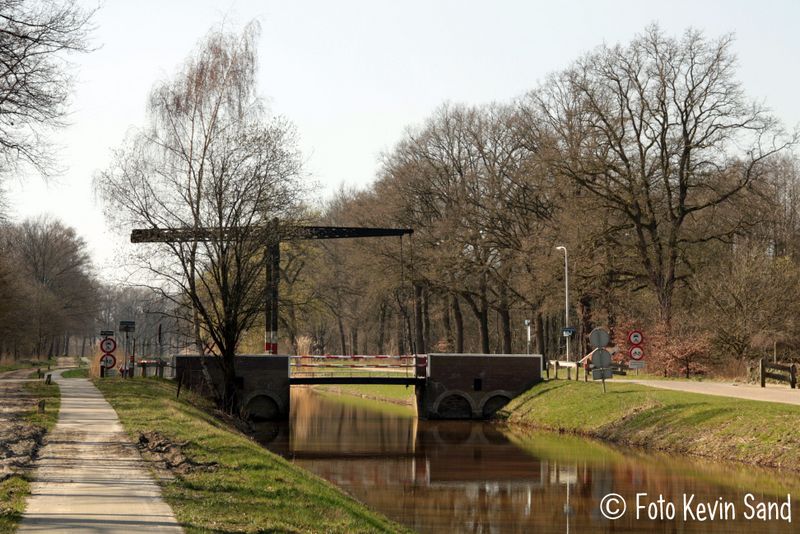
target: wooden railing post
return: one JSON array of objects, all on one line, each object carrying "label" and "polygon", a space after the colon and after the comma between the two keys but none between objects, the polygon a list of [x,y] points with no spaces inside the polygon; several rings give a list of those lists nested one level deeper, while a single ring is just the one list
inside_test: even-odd
[{"label": "wooden railing post", "polygon": [[797,368],[796,364],[792,364],[790,367],[790,385],[792,389],[796,389],[797,383]]},{"label": "wooden railing post", "polygon": [[759,361],[759,367],[760,383],[762,388],[765,388],[765,382],[766,378],[765,373],[765,358],[762,357]]}]

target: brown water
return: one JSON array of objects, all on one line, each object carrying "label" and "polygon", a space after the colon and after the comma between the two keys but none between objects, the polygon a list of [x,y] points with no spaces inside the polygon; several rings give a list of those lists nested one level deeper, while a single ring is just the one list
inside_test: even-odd
[{"label": "brown water", "polygon": [[[371,507],[420,532],[451,533],[552,532],[787,533],[800,531],[800,477],[796,474],[623,450],[590,440],[548,433],[519,434],[487,423],[417,421],[411,409],[317,393],[304,387],[292,391],[292,412],[289,424],[262,426],[258,437],[265,446],[337,485]],[[604,496],[616,492],[626,500],[627,510],[621,518],[611,521],[600,512]],[[717,518],[701,521],[700,503],[717,504]],[[759,503],[772,502],[772,518],[744,517],[759,511]],[[745,505],[746,494],[752,494],[751,509]],[[609,500],[609,511],[618,510],[617,504]],[[637,492],[641,506],[637,519]]]}]

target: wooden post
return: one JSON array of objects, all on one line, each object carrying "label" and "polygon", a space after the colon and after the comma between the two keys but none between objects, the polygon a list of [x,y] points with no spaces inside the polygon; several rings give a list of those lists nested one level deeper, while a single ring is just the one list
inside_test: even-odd
[{"label": "wooden post", "polygon": [[765,373],[765,358],[761,358],[759,361],[759,367],[760,383],[762,388],[765,388],[765,382],[766,378]]},{"label": "wooden post", "polygon": [[555,362],[554,369],[554,373],[556,381],[558,378],[559,362],[557,359]]},{"label": "wooden post", "polygon": [[790,367],[790,385],[792,389],[796,389],[797,383],[797,368],[796,364],[792,364]]}]

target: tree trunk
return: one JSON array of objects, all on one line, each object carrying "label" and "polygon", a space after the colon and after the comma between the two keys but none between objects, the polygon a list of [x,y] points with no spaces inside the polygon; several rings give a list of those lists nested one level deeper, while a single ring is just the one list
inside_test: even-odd
[{"label": "tree trunk", "polygon": [[512,332],[511,327],[510,312],[507,295],[507,290],[503,286],[500,291],[500,304],[498,310],[502,336],[502,354],[512,354]]},{"label": "tree trunk", "polygon": [[[443,303],[442,318],[443,328],[445,335],[445,346],[444,351],[449,352],[454,350],[454,341],[452,324],[450,316],[450,304],[449,299],[445,299]],[[434,350],[442,350],[439,346]]]},{"label": "tree trunk", "polygon": [[381,301],[379,309],[379,320],[378,331],[377,350],[378,354],[384,354],[384,344],[386,320],[387,310],[387,306],[385,301]]},{"label": "tree trunk", "polygon": [[424,350],[422,352],[427,354],[432,343],[432,339],[430,315],[430,291],[426,286],[422,293],[422,318]]},{"label": "tree trunk", "polygon": [[455,327],[455,345],[454,349],[456,353],[464,353],[464,334],[463,317],[459,302],[458,295],[453,294],[451,298],[451,305]]},{"label": "tree trunk", "polygon": [[340,354],[345,355],[347,354],[346,340],[345,331],[341,315],[337,315],[337,321],[338,329],[340,340],[341,350]]},{"label": "tree trunk", "polygon": [[424,335],[422,304],[422,297],[423,289],[421,284],[414,284],[414,339],[415,343],[414,350],[415,353],[427,353]]},{"label": "tree trunk", "polygon": [[535,326],[536,348],[536,353],[541,354],[545,363],[548,359],[545,349],[545,345],[544,328],[543,317],[541,311],[537,311],[535,314]]}]

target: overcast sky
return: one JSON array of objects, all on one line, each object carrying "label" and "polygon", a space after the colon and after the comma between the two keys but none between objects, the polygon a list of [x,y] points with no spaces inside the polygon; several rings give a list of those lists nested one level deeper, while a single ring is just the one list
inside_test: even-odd
[{"label": "overcast sky", "polygon": [[380,1],[323,1],[107,0],[95,17],[94,52],[74,58],[77,76],[69,127],[55,136],[65,173],[46,184],[37,176],[22,177],[8,185],[14,219],[48,213],[75,227],[88,242],[99,269],[105,270],[114,263],[113,252],[126,237],[109,234],[90,185],[95,172],[108,164],[111,149],[119,146],[127,130],[144,124],[146,97],[155,81],[170,76],[210,28],[224,20],[235,30],[253,18],[262,24],[260,47],[260,89],[274,113],[288,117],[297,127],[309,177],[319,184],[319,195],[327,195],[341,184],[366,185],[374,178],[380,153],[391,149],[407,126],[419,124],[443,101],[477,104],[509,100],[531,89],[547,76],[596,46],[628,42],[648,24],[657,21],[667,33],[678,35],[691,25],[713,36],[735,32],[734,50],[739,58],[738,76],[749,96],[764,102],[791,128],[800,122],[797,98],[800,84],[797,60],[800,55],[800,1],[674,1],[657,3],[640,1]]}]

